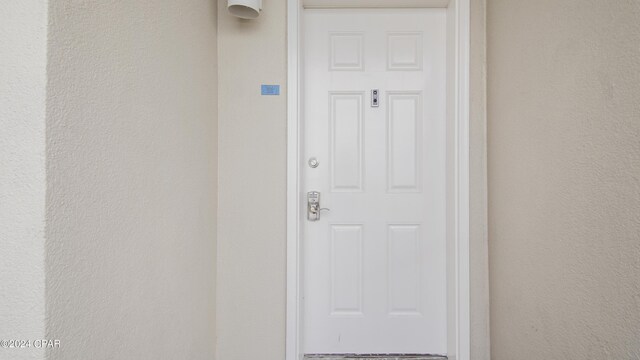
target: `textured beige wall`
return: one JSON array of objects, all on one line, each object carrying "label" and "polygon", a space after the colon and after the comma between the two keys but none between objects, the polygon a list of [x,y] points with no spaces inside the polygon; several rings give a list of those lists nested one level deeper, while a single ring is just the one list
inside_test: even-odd
[{"label": "textured beige wall", "polygon": [[471,0],[470,55],[470,205],[470,278],[471,286],[470,290],[471,344],[471,360],[490,360],[489,283],[487,204],[487,168],[486,135],[486,43],[485,0]]},{"label": "textured beige wall", "polygon": [[[256,21],[241,21],[230,16],[225,7],[226,1],[219,1],[219,97],[219,194],[217,331],[218,331],[218,359],[283,359],[285,347],[286,211],[286,45],[286,1],[265,1],[264,11]],[[471,78],[472,96],[471,153],[473,185],[471,190],[472,202],[472,315],[474,360],[489,360],[488,327],[488,271],[486,241],[485,124],[484,0],[472,0],[472,67]],[[261,97],[259,87],[261,83],[282,84],[282,96]]]},{"label": "textured beige wall", "polygon": [[640,3],[636,0],[602,1],[566,0],[488,0],[487,14],[488,68],[488,106],[491,327],[492,359],[497,360],[528,359],[640,359]]},{"label": "textured beige wall", "polygon": [[50,0],[47,81],[46,338],[61,340],[61,348],[47,351],[48,359],[133,359],[212,359],[214,355],[215,331],[216,151],[217,130],[216,55],[216,2],[211,0],[156,1],[84,1]]},{"label": "textured beige wall", "polygon": [[[45,237],[45,134],[47,3],[39,0],[5,1],[0,3],[0,341],[10,339],[24,340],[43,339],[45,332],[45,290],[44,255]],[[0,348],[0,359],[22,360],[43,358],[45,350],[32,347],[26,348]]]},{"label": "textured beige wall", "polygon": [[[285,347],[286,213],[286,65],[286,0],[265,1],[264,11],[257,20],[240,20],[231,16],[226,9],[226,0],[219,2],[218,31],[219,61],[219,204],[217,302],[218,359],[231,360],[261,359],[268,360],[283,360]],[[281,96],[260,96],[260,84],[281,84]]]}]

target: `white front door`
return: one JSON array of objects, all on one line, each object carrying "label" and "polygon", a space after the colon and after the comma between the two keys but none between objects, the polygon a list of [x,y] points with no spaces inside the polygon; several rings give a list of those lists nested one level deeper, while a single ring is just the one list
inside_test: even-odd
[{"label": "white front door", "polygon": [[304,354],[354,353],[359,354],[403,353],[408,354],[446,354],[446,245],[445,241],[446,183],[445,123],[446,115],[446,15],[444,9],[414,9],[334,10],[305,10],[304,43],[302,191],[317,191],[320,195],[320,207],[331,209],[320,213],[318,221],[303,220]]}]

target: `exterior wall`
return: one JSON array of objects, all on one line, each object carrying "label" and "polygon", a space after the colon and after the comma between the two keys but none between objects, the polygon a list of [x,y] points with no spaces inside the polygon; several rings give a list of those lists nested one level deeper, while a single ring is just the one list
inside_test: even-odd
[{"label": "exterior wall", "polygon": [[490,226],[491,339],[493,359],[637,359],[640,355],[640,109],[640,2],[631,0],[611,1],[489,0],[487,9],[488,73],[489,212]]},{"label": "exterior wall", "polygon": [[[219,1],[219,87],[224,90],[219,93],[219,171],[218,288],[218,358],[223,359],[283,359],[285,350],[286,209],[286,81],[286,1],[265,1],[263,12],[257,20],[246,21],[235,19],[227,13],[225,1]],[[472,0],[472,26],[474,33],[472,40],[472,183],[472,270],[474,285],[472,292],[474,360],[489,359],[488,330],[488,307],[486,209],[484,70],[484,1]],[[282,84],[281,96],[260,97],[260,84]]]},{"label": "exterior wall", "polygon": [[[45,204],[45,100],[47,21],[47,6],[45,2],[33,0],[3,2],[0,6],[0,95],[0,339],[34,340],[43,338],[45,333],[44,320],[45,310],[44,255]],[[44,350],[32,347],[24,349],[10,349],[0,348],[0,359],[43,359]]]},{"label": "exterior wall", "polygon": [[210,0],[158,1],[73,1],[55,0],[49,2],[48,79],[47,87],[46,306],[46,338],[60,339],[62,347],[47,351],[48,359],[213,359],[215,350],[215,266],[217,170],[216,15],[215,2]]},{"label": "exterior wall", "polygon": [[489,291],[489,264],[488,241],[487,206],[486,99],[486,23],[485,18],[486,0],[471,0],[470,53],[470,181],[470,275],[471,287],[470,291],[471,343],[471,360],[491,360],[490,350]]},{"label": "exterior wall", "polygon": [[[217,303],[218,313],[218,358],[226,360],[263,359],[283,360],[285,348],[286,205],[286,1],[265,1],[263,12],[258,19],[249,21],[234,18],[226,10],[226,1],[219,1],[218,32],[219,66],[219,203]],[[281,84],[281,96],[260,96],[260,84]]]}]

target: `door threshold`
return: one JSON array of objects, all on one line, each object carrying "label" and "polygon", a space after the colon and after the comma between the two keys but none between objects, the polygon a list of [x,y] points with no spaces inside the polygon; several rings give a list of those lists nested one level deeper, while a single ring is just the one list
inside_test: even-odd
[{"label": "door threshold", "polygon": [[304,359],[334,360],[366,360],[368,359],[383,360],[446,360],[448,356],[428,354],[305,354]]}]

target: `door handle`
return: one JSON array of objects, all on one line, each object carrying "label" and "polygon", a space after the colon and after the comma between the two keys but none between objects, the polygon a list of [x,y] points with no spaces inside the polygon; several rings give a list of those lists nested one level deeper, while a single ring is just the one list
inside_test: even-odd
[{"label": "door handle", "polygon": [[311,191],[307,193],[307,217],[308,221],[320,221],[320,215],[321,211],[325,210],[326,212],[331,210],[327,208],[320,208],[320,193],[316,191]]}]

